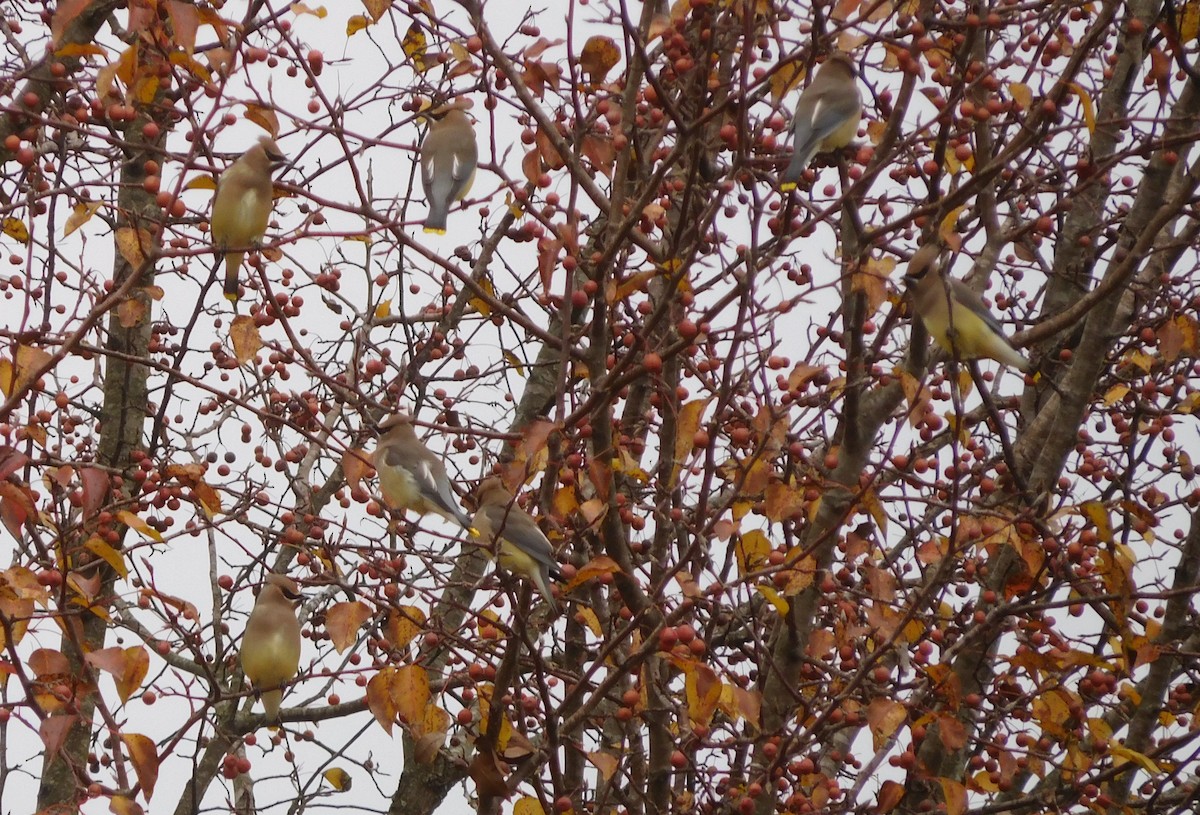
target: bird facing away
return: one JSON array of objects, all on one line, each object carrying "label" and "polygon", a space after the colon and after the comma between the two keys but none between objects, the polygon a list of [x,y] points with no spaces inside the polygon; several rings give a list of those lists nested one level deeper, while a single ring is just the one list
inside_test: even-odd
[{"label": "bird facing away", "polygon": [[497,475],[486,479],[481,483],[476,493],[478,508],[472,522],[484,543],[491,544],[501,567],[531,580],[553,611],[558,609],[549,583],[551,576],[560,577],[551,543],[532,518],[515,504],[513,495]]},{"label": "bird facing away", "polygon": [[429,208],[423,231],[444,234],[450,206],[467,195],[472,185],[478,161],[478,149],[473,125],[465,112],[458,108],[448,108],[432,120],[420,150],[421,180]]},{"label": "bird facing away", "polygon": [[212,207],[210,226],[213,243],[225,251],[224,296],[234,302],[238,299],[239,279],[238,275],[246,250],[260,241],[265,234],[273,205],[272,175],[286,160],[272,138],[263,136],[258,142],[225,169],[218,181]]},{"label": "bird facing away", "polygon": [[399,511],[411,510],[422,515],[432,512],[459,524],[466,530],[471,531],[471,521],[459,505],[443,462],[417,438],[410,416],[398,412],[385,420],[378,427],[382,433],[374,454],[374,465],[379,477],[380,489],[385,502],[391,509]]},{"label": "bird facing away", "polygon": [[1001,326],[976,293],[963,282],[953,278],[943,279],[938,268],[941,247],[935,242],[921,247],[910,260],[904,278],[909,288],[913,309],[929,333],[945,351],[958,359],[989,358],[1023,371],[1029,370],[1029,361],[1013,348],[1004,334]]},{"label": "bird facing away", "polygon": [[852,61],[844,52],[835,52],[818,70],[812,82],[802,93],[797,104],[792,125],[793,135],[793,157],[780,178],[780,188],[785,192],[795,188],[808,164],[816,154],[839,149],[848,145],[856,135],[862,111],[862,106]]},{"label": "bird facing away", "polygon": [[277,574],[267,574],[251,614],[247,622],[241,646],[240,657],[244,674],[252,683],[256,692],[260,692],[267,720],[277,721],[283,694],[282,686],[295,677],[298,671],[301,649],[301,628],[295,613],[295,602],[302,598],[297,584],[290,578]]}]

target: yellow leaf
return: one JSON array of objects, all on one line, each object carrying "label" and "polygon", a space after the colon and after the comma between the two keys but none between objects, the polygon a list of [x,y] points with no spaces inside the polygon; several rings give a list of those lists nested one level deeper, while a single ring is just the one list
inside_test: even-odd
[{"label": "yellow leaf", "polygon": [[1179,34],[1182,44],[1186,45],[1200,36],[1200,0],[1187,0],[1179,14]]},{"label": "yellow leaf", "polygon": [[[488,317],[492,314],[490,303],[484,297],[474,296],[467,301],[484,317]],[[495,289],[489,275],[485,274],[479,279],[478,284],[479,288],[489,297],[495,298]]]},{"label": "yellow leaf", "polygon": [[348,37],[353,35],[367,28],[371,23],[367,16],[363,15],[352,15],[347,22],[346,33]]},{"label": "yellow leaf", "polygon": [[216,181],[211,175],[202,175],[193,178],[186,183],[183,188],[185,190],[216,190]]},{"label": "yellow leaf", "polygon": [[597,615],[594,610],[589,607],[579,606],[576,615],[577,621],[581,615],[586,626],[597,638],[601,638],[605,635]]},{"label": "yellow leaf", "polygon": [[1113,539],[1111,522],[1107,508],[1100,501],[1089,501],[1079,506],[1082,515],[1092,522],[1096,529],[1098,536],[1106,543],[1111,543]]},{"label": "yellow leaf", "polygon": [[879,697],[872,700],[867,708],[866,715],[867,722],[872,735],[874,747],[877,750],[885,744],[907,718],[907,710],[904,704],[890,699]]},{"label": "yellow leaf", "polygon": [[1104,396],[1104,403],[1106,407],[1110,407],[1123,399],[1129,393],[1130,389],[1127,385],[1118,384],[1113,386]]},{"label": "yellow leaf", "polygon": [[342,768],[335,767],[327,770],[323,773],[323,777],[328,781],[335,791],[342,792],[350,790],[352,785],[352,777]]},{"label": "yellow leaf", "polygon": [[[545,815],[546,811],[537,799],[529,796],[524,796],[514,803],[513,811],[513,815]],[[590,759],[593,754],[587,754]]]},{"label": "yellow leaf", "polygon": [[1029,110],[1033,104],[1033,93],[1029,86],[1023,83],[1014,83],[1009,83],[1008,90],[1013,100],[1024,110]]},{"label": "yellow leaf", "polygon": [[504,349],[503,354],[504,359],[514,366],[515,369],[518,374],[523,377],[525,376],[525,371],[521,360],[514,354],[510,351]]},{"label": "yellow leaf", "polygon": [[1069,83],[1068,86],[1072,91],[1079,98],[1084,118],[1085,124],[1090,134],[1094,134],[1096,123],[1096,119],[1094,105],[1090,94],[1081,86],[1077,83]]},{"label": "yellow leaf", "polygon": [[684,461],[688,459],[695,442],[695,437],[699,427],[702,415],[709,401],[708,397],[686,403],[679,409],[674,450],[674,457],[670,481],[671,489],[675,486]]},{"label": "yellow leaf", "polygon": [[64,238],[70,235],[88,221],[103,204],[103,202],[90,202],[88,203],[78,203],[72,209],[72,213],[68,218],[64,227]]},{"label": "yellow leaf", "polygon": [[393,649],[402,649],[406,646],[421,632],[426,621],[426,613],[418,607],[406,605],[401,605],[389,612],[385,627],[386,638]]},{"label": "yellow leaf", "polygon": [[601,35],[592,35],[586,42],[579,58],[580,67],[588,76],[592,83],[603,82],[609,71],[620,61],[621,54],[617,45],[611,38]]},{"label": "yellow leaf", "polygon": [[375,307],[375,319],[387,319],[391,314],[391,299],[382,302]]},{"label": "yellow leaf", "polygon": [[688,664],[685,670],[685,689],[689,719],[694,724],[708,725],[711,721],[721,696],[722,683],[713,669],[702,663],[694,662]]},{"label": "yellow leaf", "polygon": [[767,586],[759,585],[755,587],[775,608],[778,614],[782,617],[787,615],[789,608],[788,602],[782,597],[774,589]]},{"label": "yellow leaf", "polygon": [[12,217],[5,217],[2,222],[2,227],[3,233],[22,243],[28,243],[30,236],[29,231],[24,221],[20,219]]},{"label": "yellow leaf", "polygon": [[[619,760],[613,754],[604,752],[588,752],[587,757],[600,772],[602,777],[606,782],[611,780],[619,766]],[[535,799],[531,799],[538,808],[532,811],[535,815],[543,815],[543,810]],[[516,808],[514,806],[514,815],[517,815]],[[516,806],[521,806],[519,801]]]},{"label": "yellow leaf", "polygon": [[105,560],[122,579],[128,578],[128,570],[123,555],[103,540],[97,536],[93,536],[86,541],[85,546],[89,551]]},{"label": "yellow leaf", "polygon": [[152,527],[150,527],[146,521],[128,510],[122,510],[117,513],[118,519],[128,527],[157,542],[162,542],[163,538],[161,534]]},{"label": "yellow leaf", "polygon": [[21,392],[34,384],[44,368],[48,366],[53,358],[50,354],[40,349],[25,345],[17,345],[14,362],[0,358],[0,389],[7,398],[14,393]]},{"label": "yellow leaf", "polygon": [[136,269],[142,267],[146,262],[149,251],[153,244],[153,238],[147,230],[133,227],[121,227],[116,232],[115,239],[118,251],[124,260]]},{"label": "yellow leaf", "polygon": [[212,74],[208,67],[199,62],[187,53],[182,51],[176,51],[169,54],[168,59],[170,63],[183,68],[201,80],[206,82],[211,80]]},{"label": "yellow leaf", "polygon": [[740,537],[736,545],[736,552],[739,574],[743,578],[764,566],[771,551],[772,547],[766,535],[760,530],[751,530]]},{"label": "yellow leaf", "polygon": [[1129,762],[1136,763],[1149,773],[1157,776],[1163,769],[1152,759],[1144,754],[1126,747],[1113,739],[1109,744],[1109,749],[1112,754],[1122,761],[1114,762],[1116,766]]},{"label": "yellow leaf", "polygon": [[401,44],[403,52],[412,62],[417,71],[423,73],[427,68],[425,60],[428,44],[426,36],[421,25],[414,20],[403,37]]},{"label": "yellow leaf", "polygon": [[956,228],[959,217],[966,208],[966,206],[962,205],[950,211],[942,220],[939,225],[938,233],[939,237],[953,249],[959,248],[961,241]]},{"label": "yellow leaf", "polygon": [[108,52],[103,47],[89,43],[68,43],[54,50],[55,55],[61,58],[65,58],[89,56],[103,56]]},{"label": "yellow leaf", "polygon": [[297,2],[291,5],[290,9],[294,14],[299,15],[307,14],[315,16],[319,19],[323,19],[328,13],[324,6],[319,6],[314,9],[302,3]]},{"label": "yellow leaf", "polygon": [[867,310],[863,317],[871,317],[887,299],[887,281],[897,265],[895,258],[869,258],[865,266],[855,271],[852,276],[852,291],[864,293],[867,303]]},{"label": "yellow leaf", "polygon": [[867,489],[861,496],[862,505],[866,508],[880,530],[882,532],[886,534],[888,518],[879,497],[873,489]]},{"label": "yellow leaf", "polygon": [[801,59],[782,64],[771,76],[769,82],[772,99],[777,106],[787,94],[799,86],[805,75],[806,71],[805,65]]}]

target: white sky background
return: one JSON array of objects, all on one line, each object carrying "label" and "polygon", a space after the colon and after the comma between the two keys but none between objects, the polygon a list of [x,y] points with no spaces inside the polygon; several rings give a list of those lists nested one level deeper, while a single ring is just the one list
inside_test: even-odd
[{"label": "white sky background", "polygon": [[[373,103],[347,115],[343,125],[359,168],[370,181],[373,208],[404,219],[403,229],[428,250],[449,257],[458,244],[474,245],[502,215],[503,196],[497,176],[480,171],[469,199],[489,198],[485,229],[480,228],[479,206],[452,211],[448,236],[423,235],[418,226],[426,211],[413,172],[419,129],[399,104],[420,92],[394,92],[414,81],[408,68],[390,69],[402,61],[398,42],[410,20],[397,11],[379,25],[346,39],[346,17],[364,11],[357,2],[326,2],[327,18],[283,13],[292,23],[292,38],[324,52],[326,65],[318,83],[328,102],[394,95],[393,104]],[[441,269],[419,251],[397,249],[384,233],[373,245],[334,236],[362,232],[363,219],[326,207],[327,223],[283,244],[284,260],[268,265],[267,275],[278,288],[282,268],[296,269],[296,280],[306,284],[328,262],[341,268],[341,315],[319,303],[323,292],[308,284],[299,292],[307,303],[295,328],[308,330],[313,355],[330,363],[325,372],[336,375],[351,359],[350,333],[337,329],[344,316],[369,313],[386,300],[393,310],[412,317],[427,306],[442,307]],[[276,102],[281,120],[280,148],[298,163],[279,179],[289,185],[310,176],[312,198],[359,205],[344,163],[318,175],[317,168],[345,158],[337,138],[322,129],[331,125],[323,101],[313,123],[303,119],[310,94],[301,81],[260,63],[245,69],[239,64],[220,101],[219,112],[243,116],[242,101]],[[226,618],[233,636],[238,636],[252,602],[244,572],[262,551],[262,541],[251,527],[224,517],[218,527],[195,538],[184,534],[171,538],[169,555],[158,545],[143,552],[154,568],[154,583],[160,590],[197,604],[203,624],[213,618],[211,575],[231,574],[238,582],[237,612]],[[757,275],[758,300],[772,303],[798,296],[804,298],[784,336],[762,336],[763,352],[786,355],[793,362],[816,352],[821,362],[836,364],[841,350],[827,340],[818,341],[814,328],[827,324],[838,307],[837,280],[840,270],[830,229],[819,225],[815,237],[793,242],[796,261],[814,266],[813,286],[796,286],[781,273]],[[385,809],[400,768],[399,737],[389,738],[366,714],[312,726],[319,740],[336,747],[362,728],[347,756],[357,762],[371,755],[382,771],[376,783],[348,760],[333,761],[354,776],[354,789],[310,805],[313,812],[326,804],[356,812]],[[176,388],[169,416],[185,411],[174,429],[181,434],[195,433],[198,458],[210,451],[237,455],[227,486],[241,493],[240,472],[250,464],[250,450],[241,440],[242,419],[237,409],[198,416],[198,407],[212,397],[182,384]],[[162,261],[156,283],[167,292],[154,316],[173,325],[186,325],[207,279],[210,257]],[[430,388],[443,387],[454,397],[460,392],[452,378],[455,369],[471,363],[484,370],[503,364],[502,346],[519,354],[523,332],[509,325],[496,329],[483,319],[474,331],[464,324],[459,334],[470,343],[467,362],[425,366],[425,375],[445,377]],[[178,681],[172,673],[160,676],[161,663],[155,661],[146,685],[155,687],[162,697],[149,712],[136,696],[117,716],[129,730],[161,739],[172,733],[187,716],[190,703],[170,696]],[[519,126],[511,119],[512,108],[502,100],[494,117],[484,109],[482,94],[473,97],[482,161],[502,164],[508,176],[521,184]],[[517,245],[506,241],[491,268],[496,291],[516,293],[524,312],[543,325],[546,313],[529,294],[540,293],[533,242]],[[36,795],[40,740],[16,722],[33,720],[20,712],[9,725],[9,756],[30,759],[20,772],[9,774],[3,802],[4,812],[21,812]],[[295,780],[275,777],[292,771],[279,748],[262,756],[267,731],[259,730],[259,746],[249,750],[260,812],[282,812],[295,793]],[[182,373],[216,384],[217,373],[202,370],[209,342],[227,340],[229,307],[214,284],[203,297],[206,313],[199,318]],[[60,254],[75,257],[97,281],[111,274],[111,236],[98,218],[58,245]],[[331,522],[330,537],[340,537],[347,547],[378,546],[387,536],[380,520],[367,517],[360,503],[341,510],[334,502],[323,514]],[[723,256],[697,272],[699,281],[712,281],[711,287],[698,293],[699,302],[719,296],[723,263],[732,264],[734,245],[752,242],[745,202],[721,222],[730,239]],[[474,388],[458,409],[469,423],[506,429],[509,406],[498,376],[496,386]],[[190,773],[193,728],[177,756],[165,760],[153,801],[153,812],[174,804]],[[285,697],[285,708],[337,691],[344,702],[362,695],[350,674],[346,680],[310,676]],[[296,499],[284,478],[263,485],[272,498],[269,507],[250,509],[250,520],[263,528],[277,528],[280,508],[291,508]],[[222,156],[236,154],[263,132],[249,122],[218,129],[210,148]],[[301,786],[311,792],[312,778],[330,757],[322,746],[292,739]],[[306,226],[297,198],[277,202],[273,235],[289,238]],[[478,450],[453,456],[451,471],[472,480],[484,473],[499,447],[493,444],[482,461]],[[507,4],[493,0],[486,15],[496,37],[503,42],[522,22]],[[616,37],[613,29],[588,24],[604,14],[601,3],[576,8],[575,53],[593,30]],[[410,552],[405,579],[418,585],[430,586],[429,565],[446,574],[451,558],[430,558],[430,565]],[[336,670],[345,664],[324,641],[318,648],[305,639],[302,672],[316,659],[318,668]],[[566,37],[565,15],[552,3],[535,17],[543,37]],[[340,450],[363,420],[347,405],[335,422],[331,450]],[[257,373],[251,369],[231,370],[226,388],[262,396]],[[830,434],[836,417],[803,411],[793,415],[811,428],[806,439]],[[56,648],[59,642],[53,626],[45,625],[30,634],[22,649]],[[408,359],[401,332],[374,331],[371,340],[383,341],[401,365]],[[191,214],[206,215],[212,192],[200,190],[183,193]],[[823,187],[836,183],[836,169],[824,168],[813,188],[816,205],[824,209]],[[869,82],[875,92],[898,85],[899,75],[871,72]],[[311,482],[319,485],[339,459],[333,452],[319,460]],[[194,178],[195,169],[180,177],[178,164],[164,170],[163,189]],[[907,427],[897,425],[892,452],[907,452],[912,438]],[[910,109],[924,122],[933,118],[934,106],[918,95]],[[451,3],[437,0],[436,12],[462,26],[462,16]],[[264,341],[290,344],[279,324],[263,330]],[[205,804],[220,807],[227,790],[219,782],[211,788]],[[1041,277],[1030,273],[1021,285],[1027,299],[1036,296]],[[1166,575],[1174,564],[1143,559],[1141,567]],[[501,379],[519,400],[522,378],[511,372]],[[274,461],[295,442],[289,433],[285,445],[265,444]],[[863,220],[877,227],[890,216],[864,208]],[[149,580],[137,546],[129,559],[133,570]],[[419,418],[433,421],[438,404],[432,398],[420,408]],[[444,542],[424,531],[417,539],[440,553]],[[476,598],[478,609],[496,591],[491,578]],[[102,798],[85,807],[86,814],[108,812],[108,801]],[[222,12],[227,19],[239,18],[245,5],[231,2]],[[457,811],[466,806],[465,799],[450,797],[443,811]],[[133,601],[137,591],[126,581],[117,585],[126,600]],[[100,679],[104,697],[116,703],[109,677]],[[308,384],[298,377],[279,385],[301,392]],[[262,297],[252,289],[243,298],[242,311]],[[765,102],[754,109],[759,121],[767,119],[771,111]],[[185,150],[182,128],[170,144],[173,150]],[[752,196],[769,199],[778,195],[763,185]],[[390,201],[410,195],[409,207],[392,208]],[[867,119],[878,116],[870,97],[865,96]],[[383,271],[391,277],[383,289],[372,281]],[[449,532],[439,521],[426,520],[422,527]],[[181,514],[171,533],[180,533],[189,515]],[[961,276],[969,266],[961,256],[953,269]],[[448,441],[435,436],[430,446],[443,451]],[[760,222],[759,240],[769,237],[765,216]],[[10,309],[26,295],[20,291],[6,301]],[[194,226],[179,231],[204,241]],[[221,447],[214,447],[213,426],[219,426]],[[339,564],[347,572],[357,563],[349,557]],[[202,688],[192,684],[185,692],[202,697]],[[55,233],[60,236],[67,212],[62,212]],[[551,187],[566,199],[570,191],[564,186]],[[347,599],[344,594],[325,598],[325,604]],[[260,38],[251,36],[246,46],[265,45]],[[653,450],[645,455],[646,466],[658,459]],[[433,70],[425,80],[436,83],[441,72]],[[866,55],[868,65],[882,58],[873,52]],[[695,379],[683,383],[700,395]],[[873,798],[875,787],[864,790],[864,800]],[[464,275],[470,264],[454,260]],[[1179,432],[1195,435],[1191,422]],[[90,377],[93,371],[80,367],[79,376]],[[154,377],[151,388],[162,385],[163,377]],[[261,562],[251,572],[257,584]],[[890,535],[904,534],[895,522]],[[514,42],[525,45],[533,39],[518,37]],[[220,485],[214,466],[209,478]],[[126,633],[122,645],[135,644]],[[616,76],[623,68],[623,62],[609,76]],[[369,252],[370,267],[361,268]],[[259,479],[265,471],[251,467]],[[108,644],[118,644],[115,631]],[[635,18],[639,5],[630,3]],[[553,48],[546,57],[563,53]],[[554,281],[561,285],[561,268]]]}]

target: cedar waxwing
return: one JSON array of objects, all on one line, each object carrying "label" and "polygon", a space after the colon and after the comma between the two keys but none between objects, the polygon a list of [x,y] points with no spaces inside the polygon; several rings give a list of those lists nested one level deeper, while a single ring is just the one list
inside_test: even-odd
[{"label": "cedar waxwing", "polygon": [[472,185],[478,161],[478,150],[473,126],[467,114],[461,109],[452,107],[434,116],[420,149],[421,178],[429,209],[423,231],[445,234],[449,206],[467,195]]},{"label": "cedar waxwing", "polygon": [[938,259],[943,248],[935,242],[921,247],[910,260],[904,278],[910,290],[913,310],[921,319],[927,331],[945,351],[959,359],[989,358],[1024,371],[1029,370],[1029,362],[1009,344],[1000,324],[983,303],[978,295],[963,282],[953,278],[943,279],[938,268]]},{"label": "cedar waxwing", "polygon": [[238,299],[239,281],[238,273],[246,250],[260,241],[265,234],[273,205],[272,173],[286,161],[271,137],[263,136],[258,142],[225,169],[218,181],[212,207],[210,226],[213,243],[219,248],[233,250],[225,252],[224,296],[234,302]]},{"label": "cedar waxwing", "polygon": [[243,672],[261,696],[267,720],[277,720],[283,694],[282,686],[297,675],[301,652],[301,627],[296,615],[294,606],[301,596],[298,585],[285,575],[267,574],[253,610],[247,622],[241,645],[240,656]]},{"label": "cedar waxwing", "polygon": [[551,544],[531,516],[517,506],[512,493],[506,488],[500,477],[494,476],[483,480],[477,491],[477,510],[472,523],[484,543],[492,545],[499,564],[508,571],[519,574],[531,580],[553,611],[558,610],[549,581],[551,576],[560,578]]},{"label": "cedar waxwing", "polygon": [[792,125],[793,135],[793,157],[780,178],[780,189],[785,192],[795,188],[808,164],[816,154],[839,149],[849,144],[856,134],[862,111],[862,107],[852,62],[849,55],[836,51],[818,70],[812,82],[802,93],[797,104]]},{"label": "cedar waxwing", "polygon": [[379,477],[380,489],[385,502],[392,510],[412,510],[422,515],[431,512],[458,523],[466,530],[471,531],[471,521],[458,504],[446,469],[441,460],[418,439],[409,416],[398,412],[381,423],[378,428],[383,432],[374,454],[374,465]]}]

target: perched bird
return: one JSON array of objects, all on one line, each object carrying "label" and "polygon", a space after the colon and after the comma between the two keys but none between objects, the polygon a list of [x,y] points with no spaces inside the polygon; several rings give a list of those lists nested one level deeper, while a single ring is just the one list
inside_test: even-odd
[{"label": "perched bird", "polygon": [[558,610],[549,581],[552,575],[557,580],[561,575],[557,568],[551,544],[531,516],[516,506],[513,495],[498,476],[486,478],[480,485],[476,494],[478,508],[472,522],[483,542],[493,545],[499,564],[508,571],[519,574],[531,580],[553,610]]},{"label": "perched bird", "polygon": [[385,502],[391,508],[398,511],[411,510],[421,515],[431,512],[458,523],[466,530],[471,531],[471,521],[458,504],[446,469],[441,460],[417,438],[410,416],[398,412],[378,425],[382,433],[374,454],[374,464],[379,477],[380,489]]},{"label": "perched bird", "polygon": [[240,656],[243,672],[261,696],[267,720],[277,720],[283,694],[282,686],[295,677],[298,671],[301,649],[301,628],[296,616],[294,605],[301,597],[297,584],[288,577],[273,573],[267,575],[247,623],[241,645]]},{"label": "perched bird", "polygon": [[959,359],[989,358],[1024,371],[1029,370],[1029,361],[1009,344],[1000,324],[983,303],[978,295],[963,282],[955,278],[943,279],[937,265],[942,247],[935,241],[920,248],[910,260],[904,278],[909,290],[913,308],[929,333],[946,352]]},{"label": "perched bird", "polygon": [[265,233],[272,210],[273,200],[272,175],[286,160],[271,137],[263,136],[258,142],[225,169],[218,181],[212,208],[210,226],[213,243],[225,251],[224,296],[234,302],[238,299],[239,279],[238,274],[246,250],[260,241]]},{"label": "perched bird", "polygon": [[793,135],[793,157],[780,178],[780,188],[785,192],[795,188],[808,164],[816,154],[839,149],[849,144],[856,134],[862,111],[862,106],[852,61],[844,52],[834,52],[819,69],[810,85],[802,93],[797,104],[792,125]]},{"label": "perched bird", "polygon": [[461,108],[452,107],[430,114],[432,120],[420,150],[421,178],[429,209],[423,231],[445,234],[449,206],[467,195],[473,182],[478,160],[478,150],[473,126],[468,116]]}]

